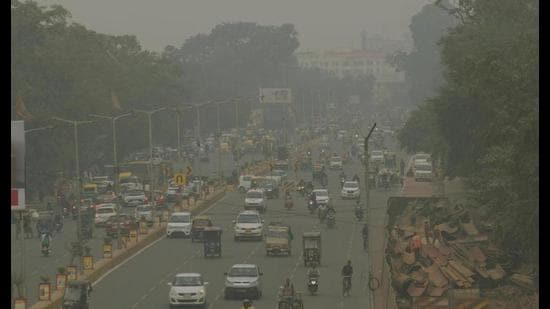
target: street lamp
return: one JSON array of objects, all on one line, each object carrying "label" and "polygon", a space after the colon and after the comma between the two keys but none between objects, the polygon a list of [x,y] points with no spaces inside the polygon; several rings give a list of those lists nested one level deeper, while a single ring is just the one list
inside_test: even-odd
[{"label": "street lamp", "polygon": [[176,111],[176,118],[177,138],[178,157],[178,161],[181,161],[181,134],[180,125],[181,113],[182,111],[191,109],[193,107],[188,107],[186,108],[172,108],[172,110]]},{"label": "street lamp", "polygon": [[162,111],[166,109],[166,107],[164,107],[149,111],[136,109],[134,110],[135,112],[144,114],[148,116],[149,141],[150,154],[149,158],[150,178],[150,196],[151,204],[153,201],[153,189],[154,185],[152,184],[154,183],[153,176],[153,165],[152,161],[153,157],[153,151],[152,132],[152,128],[151,123],[152,115],[158,112]]},{"label": "street lamp", "polygon": [[120,211],[118,194],[119,190],[119,170],[117,154],[116,121],[120,119],[125,117],[132,116],[134,113],[127,113],[117,116],[109,116],[93,114],[90,114],[90,117],[100,118],[103,119],[110,120],[112,124],[113,153],[114,165],[114,171],[115,175],[114,180],[115,183],[114,188],[114,193],[116,198],[117,212],[117,245],[118,249],[122,248],[120,233],[120,224],[119,215]]},{"label": "street lamp", "polygon": [[[75,153],[75,159],[77,183],[78,188],[77,189],[77,240],[80,246],[82,244],[81,221],[81,180],[79,160],[78,135],[78,127],[79,125],[92,123],[94,121],[84,121],[68,120],[57,117],[52,117],[52,119],[70,124],[73,126],[74,137]],[[78,261],[81,263],[83,261]]]}]

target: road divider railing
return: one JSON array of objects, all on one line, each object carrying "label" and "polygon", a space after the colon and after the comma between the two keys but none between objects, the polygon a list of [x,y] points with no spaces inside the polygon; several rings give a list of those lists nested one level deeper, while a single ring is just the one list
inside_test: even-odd
[{"label": "road divider railing", "polygon": [[[128,241],[123,249],[113,249],[111,258],[102,258],[93,264],[93,269],[84,271],[83,273],[78,275],[78,280],[85,280],[94,283],[101,278],[118,265],[139,252],[158,239],[164,237],[167,223],[159,221],[152,227],[148,228],[148,234],[142,234],[138,233],[134,241]],[[225,196],[226,190],[225,186],[220,186],[204,199],[199,201],[193,205],[183,208],[187,211],[190,211],[193,216],[198,214],[204,210],[211,206]],[[51,295],[50,301],[40,301],[29,307],[32,309],[59,309],[62,305],[64,291],[54,291]]]}]

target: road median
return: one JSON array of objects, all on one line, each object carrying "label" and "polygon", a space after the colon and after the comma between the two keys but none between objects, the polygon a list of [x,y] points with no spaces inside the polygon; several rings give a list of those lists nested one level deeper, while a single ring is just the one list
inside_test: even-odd
[{"label": "road median", "polygon": [[[149,229],[147,234],[138,234],[136,241],[128,241],[125,248],[112,250],[112,258],[106,259],[107,258],[100,259],[93,265],[93,269],[85,271],[79,275],[78,280],[86,280],[94,283],[103,276],[134,255],[165,235],[166,222],[159,222],[153,227]],[[219,200],[225,195],[226,189],[223,187],[216,190],[205,199],[196,203],[189,207],[185,207],[185,211],[190,211],[192,215],[196,215],[209,207]],[[51,296],[51,301],[40,301],[29,307],[32,309],[56,309],[61,307],[63,298],[63,291],[54,291]]]}]

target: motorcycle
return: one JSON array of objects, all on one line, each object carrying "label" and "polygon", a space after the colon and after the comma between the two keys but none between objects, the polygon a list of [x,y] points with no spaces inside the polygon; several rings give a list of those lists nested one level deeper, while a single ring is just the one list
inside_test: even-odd
[{"label": "motorcycle", "polygon": [[56,233],[61,233],[63,228],[63,225],[62,221],[58,221],[54,223],[54,229]]},{"label": "motorcycle", "polygon": [[308,203],[308,209],[310,212],[310,214],[314,214],[314,213],[317,209],[317,208],[312,200],[309,200]]},{"label": "motorcycle", "polygon": [[340,185],[342,189],[343,187],[343,186],[346,180],[347,179],[343,177],[341,178],[340,179]]},{"label": "motorcycle", "polygon": [[348,297],[350,295],[351,287],[351,276],[343,276],[343,295],[344,297],[347,293]]},{"label": "motorcycle", "polygon": [[43,246],[41,250],[42,254],[44,257],[48,257],[50,255],[51,251],[49,247],[47,246]]},{"label": "motorcycle", "polygon": [[296,190],[301,196],[305,196],[305,187],[304,185],[300,185],[298,186],[297,186]]},{"label": "motorcycle", "polygon": [[318,290],[318,282],[319,278],[315,276],[312,276],[308,277],[308,289],[311,295],[315,295],[315,294]]}]

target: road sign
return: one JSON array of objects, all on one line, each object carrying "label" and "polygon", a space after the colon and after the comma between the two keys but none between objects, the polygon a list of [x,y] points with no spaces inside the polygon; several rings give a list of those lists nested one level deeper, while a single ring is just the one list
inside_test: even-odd
[{"label": "road sign", "polygon": [[260,88],[259,99],[260,103],[291,103],[292,101],[291,88]]},{"label": "road sign", "polygon": [[186,184],[187,180],[185,175],[181,173],[178,173],[174,175],[174,182],[179,186],[187,185]]}]

